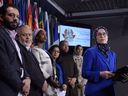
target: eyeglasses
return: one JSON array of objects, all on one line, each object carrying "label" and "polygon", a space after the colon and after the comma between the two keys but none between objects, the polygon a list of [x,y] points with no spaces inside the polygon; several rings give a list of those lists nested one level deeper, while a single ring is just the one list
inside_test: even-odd
[{"label": "eyeglasses", "polygon": [[60,51],[58,50],[53,50],[54,53],[60,53]]},{"label": "eyeglasses", "polygon": [[103,36],[101,35],[106,36],[107,36],[107,33],[105,32],[101,33],[97,33],[97,36]]}]

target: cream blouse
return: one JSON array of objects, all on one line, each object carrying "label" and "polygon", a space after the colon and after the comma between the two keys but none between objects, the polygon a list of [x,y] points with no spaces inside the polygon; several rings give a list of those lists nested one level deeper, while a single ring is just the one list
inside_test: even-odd
[{"label": "cream blouse", "polygon": [[53,71],[51,59],[47,52],[43,49],[42,48],[34,47],[33,49],[32,47],[32,52],[35,56],[37,59],[39,63],[39,65],[41,69],[42,73],[43,72],[45,79],[49,78],[51,75],[52,77]]}]

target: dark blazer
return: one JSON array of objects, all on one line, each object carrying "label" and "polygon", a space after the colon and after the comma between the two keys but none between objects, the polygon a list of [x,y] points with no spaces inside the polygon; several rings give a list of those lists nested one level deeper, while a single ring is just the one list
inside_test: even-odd
[{"label": "dark blazer", "polygon": [[59,63],[61,67],[62,65],[63,75],[64,84],[67,84],[68,85],[67,89],[66,94],[65,96],[78,96],[78,94],[76,86],[74,87],[72,87],[72,86],[68,84],[68,78],[75,78],[73,77],[77,78],[78,76],[78,70],[76,64],[73,59],[73,56],[67,53],[62,53],[60,56],[60,57],[57,62],[58,62],[58,65]]},{"label": "dark blazer", "polygon": [[21,51],[21,52],[23,56],[25,67],[30,76],[31,80],[31,88],[29,96],[43,96],[42,87],[43,84],[45,80],[43,73],[42,73],[40,68],[39,65],[39,64],[37,60],[31,52],[27,50],[24,46],[19,43],[19,44]]},{"label": "dark blazer", "polygon": [[76,79],[78,75],[78,70],[76,64],[73,59],[73,56],[67,53],[66,55],[66,53],[62,53],[60,56],[60,57],[57,61],[58,65],[59,63],[61,67],[62,65],[63,75],[63,80],[65,81],[63,81],[66,85],[68,82],[68,78],[70,77],[71,78],[75,77]]},{"label": "dark blazer", "polygon": [[86,85],[85,90],[87,92],[85,92],[87,96],[114,96],[113,82],[112,79],[107,79],[101,78],[99,74],[100,74],[100,71],[109,71],[114,72],[116,69],[116,55],[111,49],[108,53],[108,58],[105,57],[95,45],[94,47],[87,49],[84,55],[83,61],[82,76],[87,79],[88,79],[88,81]]},{"label": "dark blazer", "polygon": [[[17,96],[17,94],[20,90],[21,92],[22,86],[22,80],[20,76],[21,76],[21,71],[22,73],[21,68],[23,68],[24,67],[19,58],[17,51],[13,42],[8,33],[5,29],[4,27],[0,27],[0,95],[3,96]],[[25,70],[25,74],[26,76],[26,72]]]}]

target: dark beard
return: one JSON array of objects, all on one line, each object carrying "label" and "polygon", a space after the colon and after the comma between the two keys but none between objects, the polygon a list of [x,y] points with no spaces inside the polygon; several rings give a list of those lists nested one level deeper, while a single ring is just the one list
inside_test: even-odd
[{"label": "dark beard", "polygon": [[[14,25],[13,22],[9,22],[8,20],[4,20],[4,25],[7,29],[11,30],[15,30],[18,26],[18,23]],[[14,22],[16,22],[15,20]]]}]

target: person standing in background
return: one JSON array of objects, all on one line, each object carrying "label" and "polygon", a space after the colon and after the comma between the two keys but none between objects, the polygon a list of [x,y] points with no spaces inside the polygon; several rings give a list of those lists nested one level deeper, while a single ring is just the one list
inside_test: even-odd
[{"label": "person standing in background", "polygon": [[110,48],[109,44],[108,43],[108,32],[106,28],[102,26],[99,27],[97,27],[94,32],[94,37],[96,45],[94,47],[87,49],[85,53],[84,52],[83,61],[82,74],[83,78],[89,79],[88,80],[88,81],[85,88],[86,93],[85,91],[86,96],[115,96],[115,94],[114,90],[112,77],[114,76],[113,72],[115,72],[116,68],[116,56],[115,52],[113,52]]},{"label": "person standing in background", "polygon": [[19,41],[19,45],[22,52],[24,61],[25,67],[27,71],[30,75],[31,79],[31,85],[30,92],[28,96],[43,96],[43,92],[47,91],[47,86],[48,86],[43,74],[41,71],[40,66],[39,68],[39,64],[38,62],[34,56],[31,51],[31,47],[30,49],[32,42],[32,31],[28,25],[24,25],[20,26],[17,30],[17,40]]},{"label": "person standing in background", "polygon": [[50,54],[53,60],[53,75],[54,73],[53,77],[55,81],[59,84],[59,88],[55,88],[57,89],[54,88],[55,93],[56,93],[57,96],[65,96],[66,90],[66,88],[67,86],[63,84],[63,70],[61,66],[61,65],[56,62],[57,58],[59,58],[60,52],[59,45],[52,45],[49,49],[48,51]]},{"label": "person standing in background", "polygon": [[26,70],[25,70],[23,62],[24,62],[22,58],[22,54],[20,53],[20,49],[15,39],[16,31],[14,30],[18,27],[19,19],[19,13],[18,9],[14,6],[10,5],[6,6],[3,6],[2,13],[1,12],[2,20],[2,26],[0,28],[0,61],[0,95],[3,96],[19,96],[20,94],[24,94],[22,95],[26,96],[29,94],[31,79],[30,81],[29,73],[28,75]]},{"label": "person standing in background", "polygon": [[76,84],[77,79],[78,75],[77,65],[76,64],[73,59],[73,55],[70,55],[69,52],[69,45],[67,41],[64,40],[59,43],[60,51],[60,56],[58,60],[57,59],[57,63],[61,65],[63,70],[64,75],[63,76],[64,80],[63,78],[64,82],[64,84],[68,85],[67,86],[66,95],[64,96],[78,96],[78,94]]},{"label": "person standing in background", "polygon": [[78,71],[78,78],[77,76],[78,84],[77,83],[78,91],[78,96],[85,96],[84,93],[85,85],[87,81],[87,80],[82,77],[82,71],[83,59],[83,55],[82,57],[83,51],[83,47],[80,45],[76,45],[74,49],[74,51],[73,58],[75,63],[76,63]]},{"label": "person standing in background", "polygon": [[56,81],[55,83],[52,77],[53,75],[53,69],[52,62],[51,58],[49,54],[46,50],[42,49],[42,44],[46,42],[47,36],[46,38],[46,33],[44,29],[39,29],[37,32],[37,34],[35,34],[34,43],[34,47],[32,49],[33,54],[34,54],[37,59],[39,63],[39,67],[40,66],[42,73],[43,71],[44,76],[47,81],[49,85],[48,84],[48,89],[45,95],[48,96],[54,96],[54,92],[52,91],[52,87],[51,86],[57,87]]}]

